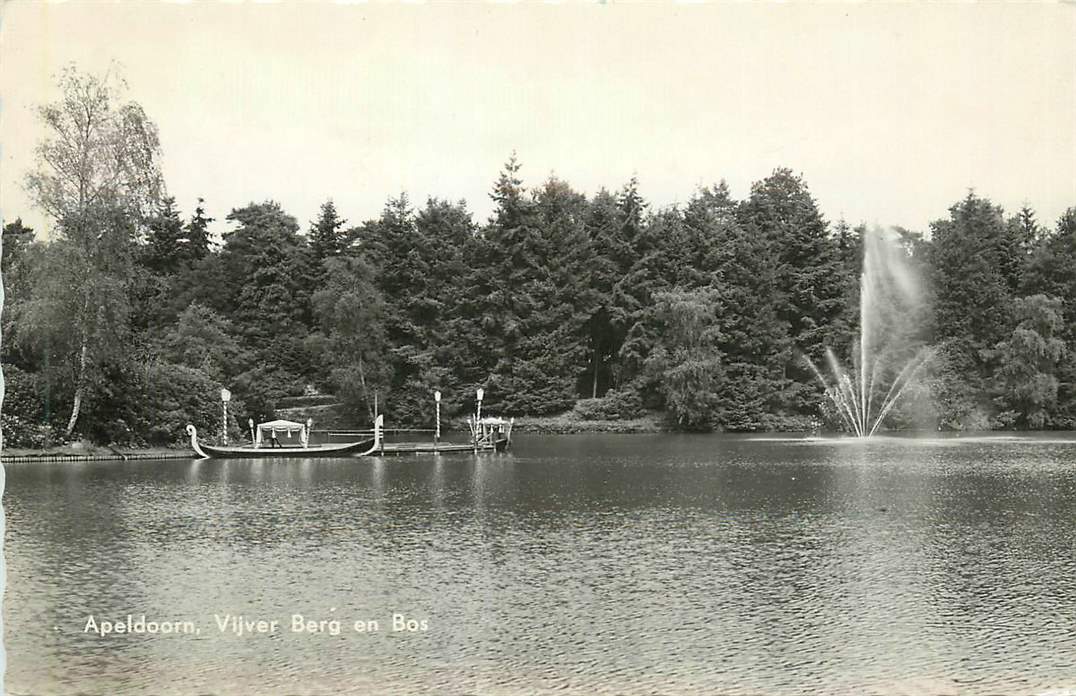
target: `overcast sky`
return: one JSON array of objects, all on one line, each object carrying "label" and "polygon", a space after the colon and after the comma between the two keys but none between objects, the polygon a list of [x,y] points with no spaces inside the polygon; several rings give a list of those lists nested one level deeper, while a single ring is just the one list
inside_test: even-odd
[{"label": "overcast sky", "polygon": [[277,200],[306,227],[329,196],[353,223],[378,215],[387,197],[404,190],[418,203],[430,196],[466,200],[481,222],[490,214],[489,188],[512,150],[517,151],[526,185],[537,185],[553,172],[584,192],[618,188],[636,173],[645,196],[658,207],[688,200],[695,188],[725,178],[738,198],[778,166],[801,172],[828,218],[923,229],[972,187],[1011,211],[1028,202],[1050,226],[1076,195],[1076,4],[868,5],[864,4],[462,5],[133,4],[5,2],[0,30],[0,177],[0,209],[6,221],[21,216],[40,230],[45,224],[20,187],[40,133],[33,106],[55,98],[54,75],[67,63],[101,74],[113,59],[123,64],[131,98],[141,103],[160,129],[167,185],[186,215],[201,195],[215,218],[250,201]]}]

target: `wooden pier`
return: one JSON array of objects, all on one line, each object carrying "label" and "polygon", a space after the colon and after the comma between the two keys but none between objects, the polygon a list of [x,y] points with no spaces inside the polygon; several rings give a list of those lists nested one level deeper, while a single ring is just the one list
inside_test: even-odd
[{"label": "wooden pier", "polygon": [[372,456],[383,455],[429,454],[455,453],[465,453],[494,451],[492,447],[478,448],[471,444],[422,442],[399,442],[397,443],[385,443],[379,451],[372,454]]},{"label": "wooden pier", "polygon": [[[501,442],[499,446],[494,438],[480,439],[476,442],[446,442],[434,440],[416,441],[387,441],[383,439],[380,447],[368,456],[386,456],[407,455],[494,452],[505,448],[505,443]],[[334,430],[313,430],[312,435],[317,441],[329,443],[352,440],[359,437],[367,437],[373,432],[366,430]],[[392,436],[433,436],[436,430],[430,429],[402,428],[386,428],[381,431],[387,439]]]}]

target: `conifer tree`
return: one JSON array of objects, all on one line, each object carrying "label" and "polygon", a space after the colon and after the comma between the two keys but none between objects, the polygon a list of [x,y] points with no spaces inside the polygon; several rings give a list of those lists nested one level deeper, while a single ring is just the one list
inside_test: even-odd
[{"label": "conifer tree", "polygon": [[718,347],[723,356],[723,390],[714,417],[715,423],[724,429],[746,431],[764,429],[772,425],[772,416],[786,408],[791,381],[786,371],[791,342],[788,323],[778,315],[780,293],[773,247],[762,235],[741,226],[736,210],[729,207],[731,203],[718,198],[719,206],[707,205],[712,213],[706,218],[694,215],[695,225],[706,219],[706,234],[717,258],[711,284],[725,309],[721,317]]},{"label": "conifer tree", "polygon": [[162,199],[155,212],[147,221],[147,243],[143,252],[144,264],[154,272],[169,275],[175,273],[183,261],[190,257],[187,247],[189,241],[178,211],[175,206],[175,198],[170,196]]},{"label": "conifer tree", "polygon": [[610,305],[613,325],[619,340],[616,365],[613,372],[613,383],[618,389],[625,386],[640,375],[652,338],[645,322],[654,291],[659,289],[654,272],[658,245],[650,234],[652,228],[646,224],[648,204],[639,191],[637,179],[633,176],[617,195],[616,234],[612,239],[611,256],[618,277],[612,288]]},{"label": "conifer tree", "polygon": [[716,280],[713,276],[719,265],[721,243],[728,236],[730,227],[736,224],[736,202],[732,199],[726,182],[722,180],[718,185],[699,189],[686,206],[683,216],[683,226],[687,242],[683,257],[679,261],[682,268],[680,284],[689,287],[703,287],[711,284]]},{"label": "conifer tree", "polygon": [[941,349],[934,390],[943,422],[956,427],[986,427],[993,409],[988,394],[993,367],[988,358],[994,346],[1006,338],[1010,325],[1011,302],[1013,298],[1012,277],[1016,247],[1012,244],[1011,227],[1005,221],[1002,209],[970,191],[965,198],[950,207],[950,217],[931,223],[932,238],[927,259],[932,309],[932,339]]},{"label": "conifer tree", "polygon": [[186,245],[188,260],[195,261],[203,259],[210,252],[211,244],[207,225],[215,220],[206,215],[203,198],[198,197],[195,211],[186,226],[186,236],[188,241]]},{"label": "conifer tree", "polygon": [[442,338],[443,306],[440,264],[451,265],[451,252],[445,258],[446,246],[437,239],[442,231],[430,215],[416,216],[405,193],[387,201],[380,219],[366,227],[361,238],[364,256],[374,265],[377,286],[385,302],[385,330],[388,343],[392,347],[390,361],[391,368],[390,397],[386,402],[386,413],[400,422],[419,422],[428,417],[430,399],[445,377],[446,370],[435,358]]},{"label": "conifer tree", "polygon": [[299,227],[294,217],[286,213],[277,202],[269,201],[233,210],[227,217],[237,228],[225,234],[225,243],[220,256],[220,271],[227,310],[224,314],[233,320],[250,348],[271,364],[290,370],[302,369],[305,357],[297,345],[312,323],[308,282],[311,266],[306,240],[298,234]]},{"label": "conifer tree", "polygon": [[[571,317],[571,310],[559,313],[562,296],[553,270],[558,262],[554,241],[553,225],[544,225],[539,201],[523,188],[519,175],[520,165],[513,155],[498,178],[491,195],[496,205],[493,216],[483,233],[480,287],[484,285],[489,291],[472,307],[481,314],[491,344],[492,370],[485,384],[491,399],[490,405],[514,413],[549,413],[565,409],[574,402],[577,375],[576,358],[570,346],[566,356],[560,343],[566,328],[563,320]],[[549,210],[553,208],[552,199],[566,193],[561,190],[551,193]],[[576,199],[575,207],[581,215],[582,208]]]},{"label": "conifer tree", "polygon": [[776,264],[776,308],[779,319],[788,326],[793,349],[788,352],[785,373],[799,387],[789,394],[785,406],[792,411],[807,411],[817,399],[819,390],[804,360],[804,355],[817,362],[823,359],[829,328],[843,311],[844,285],[840,271],[840,257],[823,218],[803,179],[787,169],[777,169],[771,176],[753,185],[748,199],[741,208],[741,223],[748,233],[761,236],[771,249],[770,257]]},{"label": "conifer tree", "polygon": [[612,296],[614,287],[622,274],[615,257],[614,246],[618,244],[617,225],[618,212],[615,197],[603,188],[590,202],[585,219],[585,227],[590,254],[587,277],[594,300],[587,322],[589,354],[585,382],[589,382],[589,397],[597,397],[611,386],[614,363],[623,339],[622,332],[613,322]]},{"label": "conifer tree", "polygon": [[334,257],[342,254],[348,242],[344,229],[346,221],[339,216],[333,200],[329,199],[321,205],[318,218],[311,225],[308,237],[313,261],[319,268],[326,258]]}]

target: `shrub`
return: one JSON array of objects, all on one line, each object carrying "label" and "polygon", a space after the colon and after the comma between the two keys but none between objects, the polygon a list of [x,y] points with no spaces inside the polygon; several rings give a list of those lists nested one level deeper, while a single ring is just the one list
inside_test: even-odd
[{"label": "shrub", "polygon": [[637,418],[643,415],[644,411],[641,398],[637,391],[633,390],[610,391],[600,398],[585,399],[577,401],[573,410],[578,417],[583,420],[627,420]]},{"label": "shrub", "polygon": [[[167,363],[150,363],[147,367],[144,411],[146,418],[140,429],[143,438],[151,444],[170,444],[186,440],[185,427],[188,423],[194,424],[205,437],[212,437],[219,433],[222,408],[219,397],[220,385],[201,370],[184,366]],[[233,438],[241,435],[242,431],[237,422],[237,416],[245,411],[244,405],[235,398],[229,405],[229,430]]]},{"label": "shrub", "polygon": [[37,374],[25,371],[11,364],[3,364],[3,371],[5,386],[3,405],[4,414],[11,414],[28,423],[44,420],[44,402],[42,380]]},{"label": "shrub", "polygon": [[11,447],[37,449],[45,448],[58,444],[58,437],[50,425],[31,422],[17,415],[4,412],[0,420],[2,426],[3,448]]}]

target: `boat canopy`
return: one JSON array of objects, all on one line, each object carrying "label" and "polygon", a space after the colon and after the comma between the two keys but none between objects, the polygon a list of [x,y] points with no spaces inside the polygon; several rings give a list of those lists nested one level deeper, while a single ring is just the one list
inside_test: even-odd
[{"label": "boat canopy", "polygon": [[299,439],[305,447],[309,436],[308,428],[310,423],[305,424],[296,422],[279,419],[258,424],[255,439],[255,446],[259,446],[263,441],[263,432],[267,437],[277,433],[285,433],[289,439],[293,433],[298,433]]},{"label": "boat canopy", "polygon": [[306,424],[279,419],[258,424],[258,429],[269,431],[288,432],[297,432],[302,430]]}]

